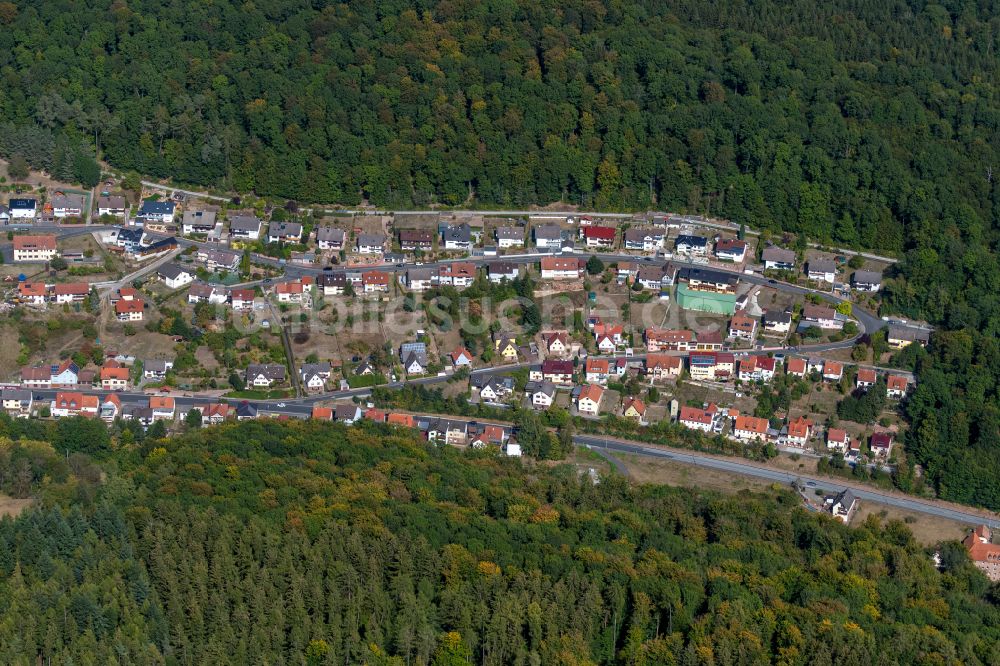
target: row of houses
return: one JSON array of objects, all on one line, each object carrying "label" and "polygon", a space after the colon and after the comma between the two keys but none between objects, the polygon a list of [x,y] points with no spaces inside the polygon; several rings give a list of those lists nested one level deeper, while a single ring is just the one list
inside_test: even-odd
[{"label": "row of houses", "polygon": [[14,295],[14,303],[23,305],[42,306],[50,303],[61,304],[79,303],[85,301],[91,293],[91,286],[86,282],[48,284],[44,282],[20,281]]},{"label": "row of houses", "polygon": [[[765,270],[790,271],[797,271],[798,259],[795,251],[772,245],[762,250],[761,259]],[[837,275],[837,263],[832,260],[817,258],[806,262],[804,268],[805,275],[811,280],[831,284],[835,282]],[[855,270],[851,277],[851,286],[855,291],[872,292],[879,292],[882,285],[883,277],[880,272],[865,270]]]}]

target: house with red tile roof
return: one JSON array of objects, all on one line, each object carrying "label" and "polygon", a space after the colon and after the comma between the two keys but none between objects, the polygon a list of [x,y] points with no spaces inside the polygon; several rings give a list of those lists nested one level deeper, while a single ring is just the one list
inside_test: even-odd
[{"label": "house with red tile roof", "polygon": [[798,357],[793,357],[786,360],[786,372],[787,374],[799,377],[804,377],[807,371],[807,367],[805,359]]},{"label": "house with red tile roof", "polygon": [[662,381],[679,377],[683,369],[683,358],[664,354],[648,354],[646,357],[646,375],[653,381]]},{"label": "house with red tile roof", "polygon": [[594,384],[588,384],[583,387],[578,396],[577,401],[577,409],[582,414],[590,416],[598,416],[600,413],[601,403],[605,391],[601,386]]},{"label": "house with red tile roof", "polygon": [[909,384],[909,380],[906,376],[900,375],[889,375],[887,379],[887,396],[891,399],[902,399],[906,395]]},{"label": "house with red tile roof", "polygon": [[706,432],[710,432],[714,429],[715,422],[719,414],[718,408],[713,403],[704,408],[701,407],[681,406],[679,414],[678,421],[682,425],[690,429]]},{"label": "house with red tile roof", "polygon": [[672,351],[689,351],[694,350],[696,346],[694,333],[689,330],[675,330],[669,329],[647,328],[644,333],[647,352]]},{"label": "house with red tile roof", "polygon": [[867,389],[875,385],[877,378],[877,374],[875,370],[870,368],[858,368],[856,378],[855,385],[857,389]]},{"label": "house with red tile roof", "polygon": [[100,405],[99,397],[92,395],[87,395],[77,392],[58,392],[50,404],[50,412],[53,417],[57,418],[75,416],[93,417],[97,416]]},{"label": "house with red tile roof", "polygon": [[634,420],[641,423],[645,421],[646,406],[642,400],[636,397],[627,397],[623,403],[623,408],[622,413],[623,417]]},{"label": "house with red tile roof", "polygon": [[831,381],[839,381],[843,376],[844,367],[842,362],[827,360],[824,364],[822,376],[824,380]]},{"label": "house with red tile roof", "polygon": [[415,420],[412,415],[399,413],[389,413],[387,419],[388,424],[412,428],[416,426]]},{"label": "house with red tile roof", "polygon": [[593,225],[581,228],[581,237],[585,240],[587,247],[594,248],[610,248],[614,246],[617,232],[617,228]]},{"label": "house with red tile roof", "polygon": [[968,554],[974,565],[982,571],[988,579],[994,582],[1000,582],[1000,545],[992,544],[992,533],[989,527],[985,525],[980,525],[967,535],[962,543],[966,547]]},{"label": "house with red tile roof", "polygon": [[334,412],[333,408],[320,406],[317,405],[312,407],[311,417],[312,419],[332,421]]},{"label": "house with red tile roof", "polygon": [[800,416],[795,419],[788,422],[783,439],[783,443],[790,446],[805,447],[812,434],[813,421],[803,416]]},{"label": "house with red tile roof", "polygon": [[734,425],[733,434],[737,439],[744,441],[762,441],[766,439],[769,424],[767,419],[745,415],[741,415],[736,417]]},{"label": "house with red tile roof", "polygon": [[605,384],[608,380],[610,373],[610,362],[606,359],[591,358],[587,359],[585,364],[586,382],[594,384]]},{"label": "house with red tile roof", "polygon": [[47,302],[48,289],[45,283],[41,282],[35,282],[23,281],[18,284],[17,295],[18,301],[23,304],[34,305],[43,305]]},{"label": "house with red tile roof", "polygon": [[851,441],[849,434],[845,430],[836,428],[830,428],[827,432],[827,436],[826,441],[828,449],[838,451],[845,454]]},{"label": "house with red tile roof", "polygon": [[121,299],[115,305],[115,309],[117,320],[126,322],[139,321],[143,320],[144,310],[144,302],[141,300],[127,300]]}]

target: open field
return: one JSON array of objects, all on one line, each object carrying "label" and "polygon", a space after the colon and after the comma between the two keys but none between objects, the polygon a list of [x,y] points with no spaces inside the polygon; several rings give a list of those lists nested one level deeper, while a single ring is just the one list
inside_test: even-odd
[{"label": "open field", "polygon": [[23,511],[32,505],[36,501],[32,499],[19,499],[10,497],[4,494],[0,494],[0,518],[7,516],[16,517]]}]

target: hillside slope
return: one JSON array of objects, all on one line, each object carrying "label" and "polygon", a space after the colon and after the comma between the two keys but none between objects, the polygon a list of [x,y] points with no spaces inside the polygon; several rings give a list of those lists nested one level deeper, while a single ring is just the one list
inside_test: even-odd
[{"label": "hillside slope", "polygon": [[52,663],[237,664],[247,663],[372,664],[833,664],[992,663],[1000,636],[1000,613],[984,579],[954,547],[945,549],[946,573],[938,573],[902,524],[867,523],[855,530],[800,509],[792,495],[724,497],[662,487],[633,487],[609,477],[596,486],[569,467],[524,469],[520,462],[439,449],[379,426],[350,430],[331,424],[257,422],[205,430],[104,461],[112,472],[95,499],[53,504],[0,524],[0,661],[11,664]]}]

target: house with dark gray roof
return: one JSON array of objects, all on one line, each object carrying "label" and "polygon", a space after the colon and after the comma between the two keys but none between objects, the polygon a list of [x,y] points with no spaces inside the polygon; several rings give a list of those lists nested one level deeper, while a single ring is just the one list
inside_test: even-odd
[{"label": "house with dark gray roof", "polygon": [[230,218],[230,237],[239,240],[259,240],[262,228],[262,221],[258,218],[254,216],[242,215],[238,215]]},{"label": "house with dark gray roof", "polygon": [[519,247],[524,245],[525,228],[517,226],[504,226],[502,227],[497,227],[495,231],[495,237],[500,248]]},{"label": "house with dark gray roof", "polygon": [[462,224],[447,227],[442,234],[444,242],[444,249],[452,251],[467,251],[471,249],[472,243],[472,234],[471,227],[467,224]]},{"label": "house with dark gray roof", "polygon": [[541,225],[534,227],[533,232],[536,247],[547,249],[558,249],[562,247],[562,229],[557,225],[550,224],[548,225]]},{"label": "house with dark gray roof", "polygon": [[357,251],[362,254],[383,254],[386,239],[385,235],[381,234],[359,234],[357,238]]},{"label": "house with dark gray roof", "polygon": [[320,250],[340,250],[344,249],[345,240],[346,234],[344,230],[334,227],[325,226],[317,228],[316,232],[317,244]]},{"label": "house with dark gray roof", "polygon": [[769,246],[762,251],[761,258],[764,264],[765,270],[794,270],[797,258],[795,251],[773,246]]},{"label": "house with dark gray roof", "polygon": [[278,364],[252,364],[248,366],[246,373],[246,385],[256,388],[268,388],[277,383],[283,383],[286,378],[286,369],[284,365]]},{"label": "house with dark gray roof", "polygon": [[857,270],[853,274],[851,280],[852,288],[858,291],[873,292],[879,292],[882,282],[882,273],[877,271]]}]

